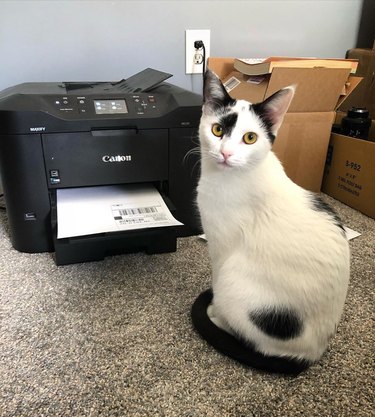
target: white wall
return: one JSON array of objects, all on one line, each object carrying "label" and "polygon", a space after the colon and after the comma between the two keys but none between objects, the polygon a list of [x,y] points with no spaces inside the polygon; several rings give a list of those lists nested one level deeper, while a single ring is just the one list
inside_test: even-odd
[{"label": "white wall", "polygon": [[129,76],[147,67],[151,67],[174,74],[170,82],[198,92],[202,89],[200,75],[185,75],[185,29],[211,29],[211,56],[261,57],[271,55],[292,55],[330,57],[343,57],[347,49],[355,46],[362,0],[277,0],[215,1],[211,0],[173,1],[156,0],[142,1],[66,1],[60,0],[32,1],[0,1],[0,90],[18,83],[30,81],[59,81],[118,80]]}]

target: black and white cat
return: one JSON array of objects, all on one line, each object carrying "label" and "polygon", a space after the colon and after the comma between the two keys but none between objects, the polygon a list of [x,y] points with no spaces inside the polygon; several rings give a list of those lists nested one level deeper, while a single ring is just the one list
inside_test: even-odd
[{"label": "black and white cat", "polygon": [[294,94],[294,87],[282,89],[261,103],[253,104],[243,100],[232,100],[215,74],[207,70],[204,86],[204,102],[199,131],[201,152],[201,176],[199,182],[197,199],[203,227],[207,239],[212,268],[212,301],[207,310],[208,316],[216,326],[248,344],[260,357],[281,358],[281,367],[283,359],[311,364],[321,357],[335,331],[343,310],[349,279],[349,248],[343,227],[334,212],[316,195],[301,188],[287,177],[281,164],[272,151],[273,142]]}]

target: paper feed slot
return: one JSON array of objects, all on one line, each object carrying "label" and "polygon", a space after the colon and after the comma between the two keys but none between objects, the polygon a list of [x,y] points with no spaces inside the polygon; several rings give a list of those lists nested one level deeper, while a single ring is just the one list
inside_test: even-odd
[{"label": "paper feed slot", "polygon": [[145,184],[120,185],[58,189],[53,196],[51,215],[52,226],[56,260],[57,265],[96,260],[100,260],[107,256],[133,252],[144,251],[149,254],[176,251],[176,228],[183,225],[172,216],[173,208],[167,198],[163,197],[153,185]]}]

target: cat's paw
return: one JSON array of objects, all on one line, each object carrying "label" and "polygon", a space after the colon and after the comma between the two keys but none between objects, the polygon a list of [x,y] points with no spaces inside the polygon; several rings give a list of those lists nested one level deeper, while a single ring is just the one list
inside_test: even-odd
[{"label": "cat's paw", "polygon": [[221,328],[222,328],[222,324],[220,319],[215,315],[215,309],[213,304],[210,304],[207,308],[207,314],[211,321],[217,326]]},{"label": "cat's paw", "polygon": [[208,317],[212,320],[214,317],[214,307],[212,303],[207,307],[207,313]]},{"label": "cat's paw", "polygon": [[215,308],[213,304],[210,304],[207,308],[207,314],[210,319],[216,326],[225,331],[231,334],[233,334],[233,332],[232,330],[225,321],[224,321],[215,314]]}]

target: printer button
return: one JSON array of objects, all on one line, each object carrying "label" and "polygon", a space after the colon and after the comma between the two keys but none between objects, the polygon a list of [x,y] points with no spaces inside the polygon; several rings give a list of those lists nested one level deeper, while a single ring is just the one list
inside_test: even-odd
[{"label": "printer button", "polygon": [[59,170],[51,170],[49,171],[50,175],[50,184],[53,185],[59,184],[61,181],[60,177]]},{"label": "printer button", "polygon": [[35,212],[27,212],[29,213],[24,213],[24,220],[29,221],[34,221],[38,218],[37,217]]},{"label": "printer button", "polygon": [[79,113],[84,113],[82,114],[86,113],[86,109],[84,108],[79,108]]}]

